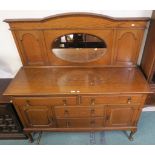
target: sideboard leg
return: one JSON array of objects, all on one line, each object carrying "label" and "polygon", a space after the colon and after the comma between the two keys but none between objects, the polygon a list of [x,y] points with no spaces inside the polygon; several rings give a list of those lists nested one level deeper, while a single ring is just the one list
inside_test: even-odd
[{"label": "sideboard leg", "polygon": [[42,136],[42,132],[39,132],[39,135],[37,139],[37,144],[39,145],[40,144],[41,136]]},{"label": "sideboard leg", "polygon": [[129,137],[127,138],[131,141],[135,140],[134,139],[133,136],[134,135],[136,131],[131,131]]},{"label": "sideboard leg", "polygon": [[92,131],[90,133],[90,144],[95,144],[96,143],[95,140],[95,133],[96,132]]},{"label": "sideboard leg", "polygon": [[28,133],[26,134],[29,139],[30,143],[33,143],[34,141],[33,137],[32,137],[31,133]]}]

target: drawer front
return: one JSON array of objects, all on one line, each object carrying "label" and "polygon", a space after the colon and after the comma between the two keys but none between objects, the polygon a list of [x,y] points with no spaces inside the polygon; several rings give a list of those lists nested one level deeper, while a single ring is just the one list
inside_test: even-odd
[{"label": "drawer front", "polygon": [[43,105],[61,105],[59,106],[66,105],[76,105],[77,103],[77,97],[75,96],[67,96],[65,97],[23,97],[15,98],[14,100],[16,104],[26,104],[28,103],[30,105],[37,105],[37,106],[45,104]]},{"label": "drawer front", "polygon": [[55,109],[55,114],[56,118],[61,118],[76,117],[103,117],[104,115],[104,106],[87,106],[83,107],[85,106],[68,107],[63,107],[59,106],[61,107],[57,107],[53,108]]},{"label": "drawer front", "polygon": [[91,118],[87,119],[58,119],[57,122],[57,126],[60,128],[91,128],[100,127],[104,127],[104,119],[102,118],[96,118],[92,119]]},{"label": "drawer front", "polygon": [[139,104],[143,101],[142,99],[142,95],[136,96],[120,96],[110,95],[112,96],[108,95],[110,96],[83,96],[81,97],[81,101],[82,105],[94,105],[98,104],[96,105],[103,104],[129,104],[127,105],[134,104]]}]

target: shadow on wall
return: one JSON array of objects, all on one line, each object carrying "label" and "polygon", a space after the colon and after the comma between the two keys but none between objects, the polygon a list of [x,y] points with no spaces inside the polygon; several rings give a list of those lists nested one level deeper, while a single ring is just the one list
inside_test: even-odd
[{"label": "shadow on wall", "polygon": [[5,61],[4,60],[0,58],[0,78],[7,78],[5,77],[9,78],[13,77],[13,72],[10,67],[9,64],[5,63],[7,62]]}]

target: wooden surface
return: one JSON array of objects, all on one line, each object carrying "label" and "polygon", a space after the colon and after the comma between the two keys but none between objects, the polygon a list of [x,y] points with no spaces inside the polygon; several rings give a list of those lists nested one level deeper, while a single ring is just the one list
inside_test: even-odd
[{"label": "wooden surface", "polygon": [[61,68],[43,67],[41,68],[22,68],[18,73],[7,89],[4,94],[14,96],[22,96],[43,95],[66,94],[87,94],[91,93],[96,94],[116,94],[123,93],[121,94],[128,93],[149,93],[150,91],[148,85],[140,71],[136,68],[98,68]]},{"label": "wooden surface", "polygon": [[[79,14],[66,14],[42,19],[4,20],[8,22],[17,46],[20,56],[24,66],[19,71],[7,89],[4,94],[12,97],[13,104],[17,112],[24,127],[24,131],[29,133],[39,131],[85,131],[108,130],[131,130],[131,138],[133,134],[137,129],[137,124],[147,96],[151,91],[147,82],[141,72],[136,66],[141,44],[148,19],[144,18],[120,19],[107,17],[94,14],[88,14],[83,13]],[[106,51],[104,55],[99,58],[91,62],[76,63],[63,60],[57,57],[52,53],[53,43],[61,36],[75,33],[83,33],[93,35],[99,37],[106,45]]]},{"label": "wooden surface", "polygon": [[[95,66],[93,65],[100,66],[134,66],[136,65],[140,49],[144,31],[146,27],[148,20],[147,18],[138,18],[124,19],[126,18],[118,19],[112,18],[105,16],[101,16],[93,14],[84,14],[72,14],[62,15],[54,17],[50,17],[45,19],[32,20],[5,20],[5,22],[8,22],[16,43],[23,65],[28,66],[34,66],[38,65],[43,66],[79,66]],[[90,63],[86,62],[82,63],[70,62],[58,58],[53,54],[52,49],[52,45],[56,38],[66,34],[70,34],[72,33],[84,33],[96,36],[103,40],[107,46],[107,52],[99,59]]]}]

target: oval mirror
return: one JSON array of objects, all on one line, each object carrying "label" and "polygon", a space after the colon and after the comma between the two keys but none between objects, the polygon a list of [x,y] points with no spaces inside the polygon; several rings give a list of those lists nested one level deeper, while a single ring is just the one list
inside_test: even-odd
[{"label": "oval mirror", "polygon": [[100,58],[106,53],[107,49],[106,43],[101,39],[93,35],[81,33],[72,33],[74,34],[69,34],[61,36],[56,39],[55,40],[52,45],[52,51],[55,56],[66,61],[80,63],[82,63],[94,61]]}]

